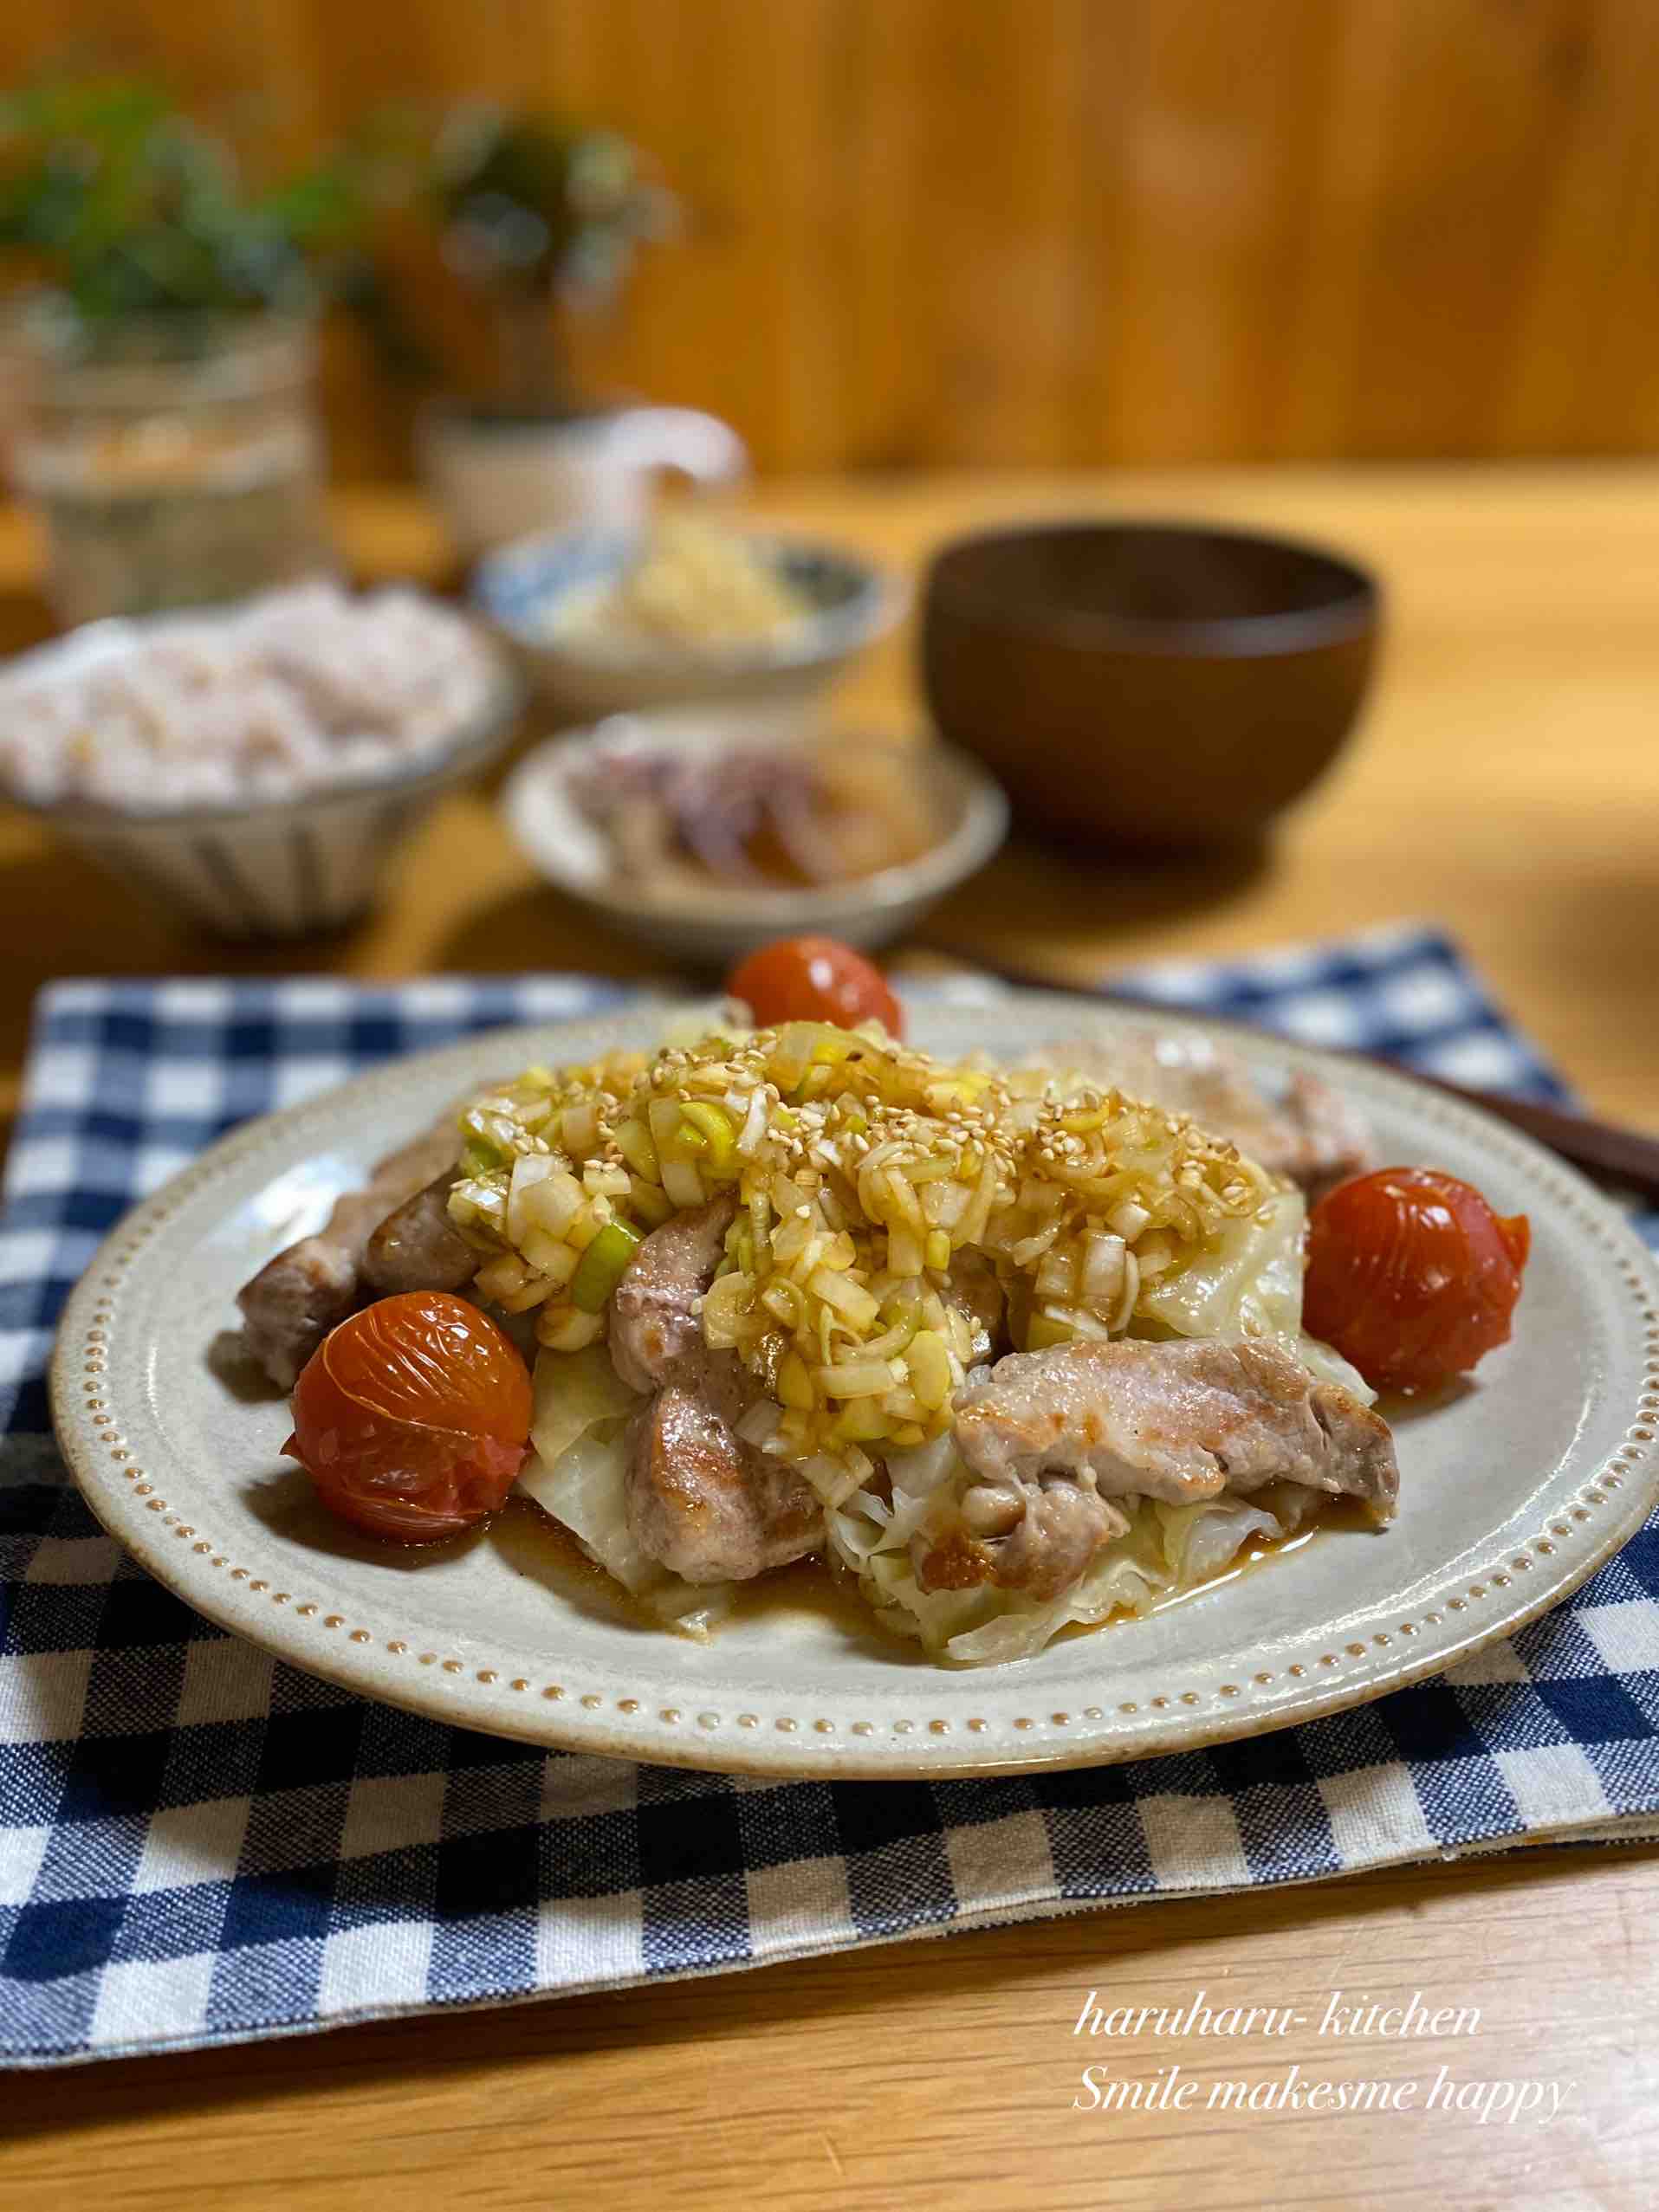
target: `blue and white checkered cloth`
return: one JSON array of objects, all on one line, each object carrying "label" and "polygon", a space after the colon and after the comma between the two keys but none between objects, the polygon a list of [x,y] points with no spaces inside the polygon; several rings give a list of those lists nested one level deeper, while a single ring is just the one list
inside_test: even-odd
[{"label": "blue and white checkered cloth", "polygon": [[[1659,1517],[1564,1608],[1441,1678],[1306,1728],[1154,1762],[982,1782],[779,1784],[535,1751],[368,1704],[289,1669],[197,1616],[117,1551],[71,1487],[49,1440],[42,1372],[59,1305],[100,1238],[128,1206],[235,1122],[328,1085],[379,1057],[502,1023],[593,1011],[618,994],[585,980],[550,979],[362,988],[330,981],[59,984],[41,1002],[0,1239],[0,2053],[21,2066],[230,2041],[419,2009],[609,1987],[1115,1903],[1338,1874],[1387,1862],[1565,1835],[1598,1840],[1653,1834],[1659,1805]],[[1223,966],[1167,967],[1128,980],[1163,1003],[1250,1015],[1306,1040],[1384,1049],[1434,1071],[1548,1096],[1558,1086],[1442,937],[1396,928],[1330,947]]]}]

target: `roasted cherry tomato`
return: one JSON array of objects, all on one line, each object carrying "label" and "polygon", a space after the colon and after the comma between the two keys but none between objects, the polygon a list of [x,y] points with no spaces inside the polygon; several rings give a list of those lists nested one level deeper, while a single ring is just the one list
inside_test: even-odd
[{"label": "roasted cherry tomato", "polygon": [[807,936],[778,941],[751,954],[731,972],[725,985],[729,994],[748,1004],[759,1025],[768,1028],[793,1020],[818,1020],[849,1028],[874,1017],[894,1038],[902,1036],[902,1014],[898,1003],[878,969],[858,952],[832,938]]},{"label": "roasted cherry tomato", "polygon": [[533,1387],[522,1355],[493,1322],[468,1302],[444,1292],[412,1292],[383,1299],[340,1323],[314,1353],[299,1378],[291,1401],[295,1429],[283,1450],[304,1465],[326,1505],[374,1536],[407,1545],[437,1542],[469,1527],[502,1504],[525,1458],[532,1415]]},{"label": "roasted cherry tomato", "polygon": [[1351,1180],[1327,1194],[1313,1210],[1309,1226],[1303,1320],[1310,1332],[1333,1345],[1375,1387],[1409,1389],[1428,1388],[1469,1370],[1489,1351],[1507,1340],[1531,1241],[1527,1217],[1500,1218],[1474,1187],[1449,1175],[1417,1168],[1389,1168]]}]

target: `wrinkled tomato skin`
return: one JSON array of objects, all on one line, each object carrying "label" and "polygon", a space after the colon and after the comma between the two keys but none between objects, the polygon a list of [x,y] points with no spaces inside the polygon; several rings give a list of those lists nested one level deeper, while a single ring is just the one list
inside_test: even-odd
[{"label": "wrinkled tomato skin", "polygon": [[1499,1218],[1474,1187],[1448,1175],[1418,1168],[1390,1168],[1351,1180],[1326,1195],[1314,1209],[1309,1224],[1303,1317],[1308,1331],[1334,1346],[1374,1387],[1409,1391],[1428,1389],[1471,1370],[1486,1354],[1507,1340],[1531,1242],[1527,1217]]},{"label": "wrinkled tomato skin", "polygon": [[733,970],[727,980],[726,991],[749,1006],[759,1027],[773,1027],[793,1020],[818,1020],[849,1028],[874,1018],[896,1038],[903,1036],[902,1009],[877,968],[855,950],[829,937],[809,936],[776,941],[748,957]]},{"label": "wrinkled tomato skin", "polygon": [[444,1293],[414,1292],[379,1301],[339,1324],[308,1361],[292,1394],[294,1432],[284,1449],[305,1466],[321,1499],[335,1514],[373,1536],[408,1546],[440,1542],[474,1525],[503,1504],[526,1455],[532,1411],[531,1379],[517,1350],[489,1318],[465,1301]]}]

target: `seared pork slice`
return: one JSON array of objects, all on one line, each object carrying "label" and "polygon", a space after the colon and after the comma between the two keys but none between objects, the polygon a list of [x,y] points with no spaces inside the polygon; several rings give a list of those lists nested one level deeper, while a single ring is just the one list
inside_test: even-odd
[{"label": "seared pork slice", "polygon": [[1280,1164],[1273,1165],[1272,1172],[1286,1174],[1305,1190],[1311,1207],[1328,1191],[1353,1176],[1371,1171],[1378,1164],[1371,1130],[1363,1116],[1345,1096],[1319,1077],[1299,1072],[1293,1077],[1281,1109],[1287,1128],[1295,1133],[1296,1145]]},{"label": "seared pork slice", "polygon": [[383,1218],[368,1241],[362,1270],[366,1287],[381,1297],[420,1290],[459,1291],[469,1283],[480,1264],[480,1255],[468,1245],[450,1219],[447,1202],[457,1174],[452,1165]]},{"label": "seared pork slice", "polygon": [[1042,1064],[1073,1071],[1189,1116],[1209,1134],[1225,1138],[1272,1174],[1286,1176],[1300,1186],[1312,1202],[1338,1182],[1375,1165],[1371,1132],[1358,1109],[1324,1079],[1305,1073],[1294,1076],[1282,1101],[1268,1096],[1241,1059],[1209,1040],[1128,1031],[1120,1038],[1066,1040],[1038,1055]]},{"label": "seared pork slice", "polygon": [[677,1214],[643,1239],[612,1297],[609,1334],[612,1361],[620,1379],[635,1390],[649,1391],[677,1375],[678,1368],[700,1352],[710,1359],[695,1306],[712,1279],[736,1209],[736,1196],[730,1193]]},{"label": "seared pork slice", "polygon": [[690,1390],[668,1385],[634,1419],[630,1433],[626,1505],[630,1530],[643,1550],[673,1572],[695,1583],[746,1580],[815,1550],[823,1539],[822,1511],[817,1497],[789,1465],[744,1444],[712,1404]]},{"label": "seared pork slice", "polygon": [[656,1394],[635,1420],[630,1438],[627,1509],[630,1530],[646,1554],[692,1581],[746,1579],[818,1548],[824,1535],[821,1507],[814,1493],[790,1465],[739,1439],[736,1426],[761,1394],[760,1386],[732,1350],[711,1349],[703,1336],[697,1307],[713,1277],[736,1205],[729,1195],[680,1213],[643,1239],[612,1297],[609,1332],[612,1364],[625,1384]]},{"label": "seared pork slice", "polygon": [[238,1293],[246,1346],[274,1382],[288,1390],[327,1331],[355,1309],[365,1294],[364,1261],[370,1239],[380,1221],[453,1165],[459,1142],[452,1113],[428,1132],[377,1163],[367,1187],[341,1196],[321,1231],[279,1252]]},{"label": "seared pork slice", "polygon": [[1126,1532],[1129,1520],[1112,1501],[1069,1478],[1044,1476],[974,1484],[912,1539],[912,1560],[919,1587],[924,1591],[974,1588],[988,1581],[1047,1602],[1079,1580],[1102,1547]]},{"label": "seared pork slice", "polygon": [[954,1432],[963,1458],[984,1480],[997,1485],[1060,1473],[1106,1497],[1141,1493],[1179,1505],[1200,1502],[1228,1491],[1243,1495],[1280,1479],[1364,1500],[1379,1522],[1393,1517],[1398,1481],[1392,1439],[1385,1423],[1341,1386],[1316,1383],[1293,1356],[1271,1341],[1076,1342],[1001,1361],[987,1382],[957,1394]]},{"label": "seared pork slice", "polygon": [[971,1247],[964,1247],[953,1257],[943,1291],[946,1300],[966,1315],[974,1335],[973,1361],[978,1362],[995,1358],[1005,1342],[1006,1299],[994,1267],[982,1253]]}]

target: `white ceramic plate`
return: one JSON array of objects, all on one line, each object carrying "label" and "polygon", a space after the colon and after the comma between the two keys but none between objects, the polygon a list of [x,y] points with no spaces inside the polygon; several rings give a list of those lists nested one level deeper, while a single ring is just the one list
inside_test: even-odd
[{"label": "white ceramic plate", "polygon": [[[1111,1625],[1001,1670],[944,1670],[846,1612],[794,1600],[745,1612],[705,1647],[635,1625],[549,1564],[515,1520],[430,1554],[383,1550],[330,1523],[279,1450],[288,1424],[283,1402],[237,1393],[211,1348],[235,1320],[234,1290],[275,1248],[311,1227],[374,1156],[423,1125],[470,1080],[487,1081],[507,1065],[589,1057],[604,1045],[653,1043],[663,1013],[645,1006],[600,1021],[491,1035],[392,1065],[234,1134],[134,1212],[106,1243],[68,1303],[52,1374],[58,1434],[98,1517],[153,1573],[210,1618],[332,1682],[454,1724],[555,1747],[777,1775],[898,1777],[1098,1763],[1255,1734],[1358,1703],[1438,1670],[1560,1600],[1638,1527],[1659,1489],[1659,1282],[1645,1251],[1619,1217],[1569,1169],[1506,1128],[1443,1096],[1363,1064],[1323,1064],[1362,1099],[1390,1160],[1437,1165],[1479,1183],[1500,1212],[1530,1214],[1533,1248],[1515,1335],[1461,1396],[1398,1423],[1401,1511],[1384,1534],[1335,1530],[1144,1620]],[[914,1004],[911,1033],[930,1049],[1025,1051],[1060,1036],[1124,1025],[1090,1003],[1033,993],[968,1008]],[[1321,1055],[1263,1040],[1251,1053],[1268,1073],[1321,1064]]]}]

